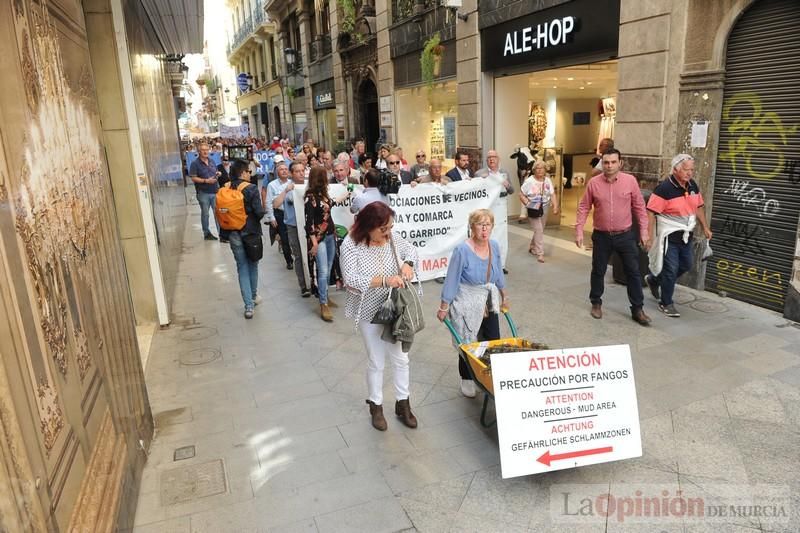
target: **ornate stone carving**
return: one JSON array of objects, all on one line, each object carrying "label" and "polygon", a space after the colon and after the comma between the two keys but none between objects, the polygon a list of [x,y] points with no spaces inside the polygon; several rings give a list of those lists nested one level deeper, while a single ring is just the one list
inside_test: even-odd
[{"label": "ornate stone carving", "polygon": [[40,429],[43,437],[43,441],[48,454],[53,447],[60,432],[64,426],[63,414],[54,391],[47,383],[40,383],[37,387],[38,402],[40,406]]}]

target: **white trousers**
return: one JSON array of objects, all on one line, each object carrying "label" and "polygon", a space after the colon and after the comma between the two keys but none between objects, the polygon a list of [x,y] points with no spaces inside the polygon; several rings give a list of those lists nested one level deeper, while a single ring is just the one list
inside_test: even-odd
[{"label": "white trousers", "polygon": [[408,353],[402,351],[402,342],[393,343],[382,340],[381,336],[384,326],[361,321],[359,327],[368,357],[367,374],[366,372],[369,400],[376,405],[383,405],[383,373],[386,359],[389,358],[392,365],[396,400],[401,400],[409,398],[409,382],[410,382]]}]

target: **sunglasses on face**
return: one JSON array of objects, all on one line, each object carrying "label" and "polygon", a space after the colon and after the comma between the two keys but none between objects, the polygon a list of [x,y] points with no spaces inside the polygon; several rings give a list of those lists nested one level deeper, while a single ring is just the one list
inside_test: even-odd
[{"label": "sunglasses on face", "polygon": [[427,156],[424,154],[417,154],[416,157],[419,158],[423,158]]},{"label": "sunglasses on face", "polygon": [[401,163],[398,161],[389,161],[388,164],[391,165],[398,165]]}]

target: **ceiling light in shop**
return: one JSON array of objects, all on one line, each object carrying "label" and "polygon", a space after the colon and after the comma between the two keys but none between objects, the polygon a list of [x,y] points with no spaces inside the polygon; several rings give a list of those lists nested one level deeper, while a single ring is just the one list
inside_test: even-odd
[{"label": "ceiling light in shop", "polygon": [[592,83],[593,82],[589,81],[588,80],[587,85],[592,85]]},{"label": "ceiling light in shop", "polygon": [[584,86],[580,86],[579,88],[580,90],[584,90],[585,88]]},{"label": "ceiling light in shop", "polygon": [[559,88],[558,87],[554,85],[552,88],[555,89]]},{"label": "ceiling light in shop", "polygon": [[567,80],[569,81],[573,81],[574,79],[574,77],[568,77]]},{"label": "ceiling light in shop", "polygon": [[556,81],[559,79],[556,77],[554,77],[553,80]]}]

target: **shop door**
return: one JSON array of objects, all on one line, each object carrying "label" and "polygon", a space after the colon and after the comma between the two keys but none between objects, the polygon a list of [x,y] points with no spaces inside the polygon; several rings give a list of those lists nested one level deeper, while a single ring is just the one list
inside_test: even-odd
[{"label": "shop door", "polygon": [[706,286],[709,290],[776,311],[782,311],[790,279],[800,212],[800,73],[797,67],[800,62],[800,4],[795,0],[763,0],[754,4],[735,25],[728,42],[722,120],[714,186],[712,227],[714,237],[711,243],[714,253],[707,270]]},{"label": "shop door", "polygon": [[377,89],[374,82],[369,79],[365,79],[359,86],[358,99],[356,107],[359,114],[359,131],[357,136],[363,137],[366,141],[367,151],[377,155],[377,149],[376,144],[379,137],[379,124],[378,101]]}]

